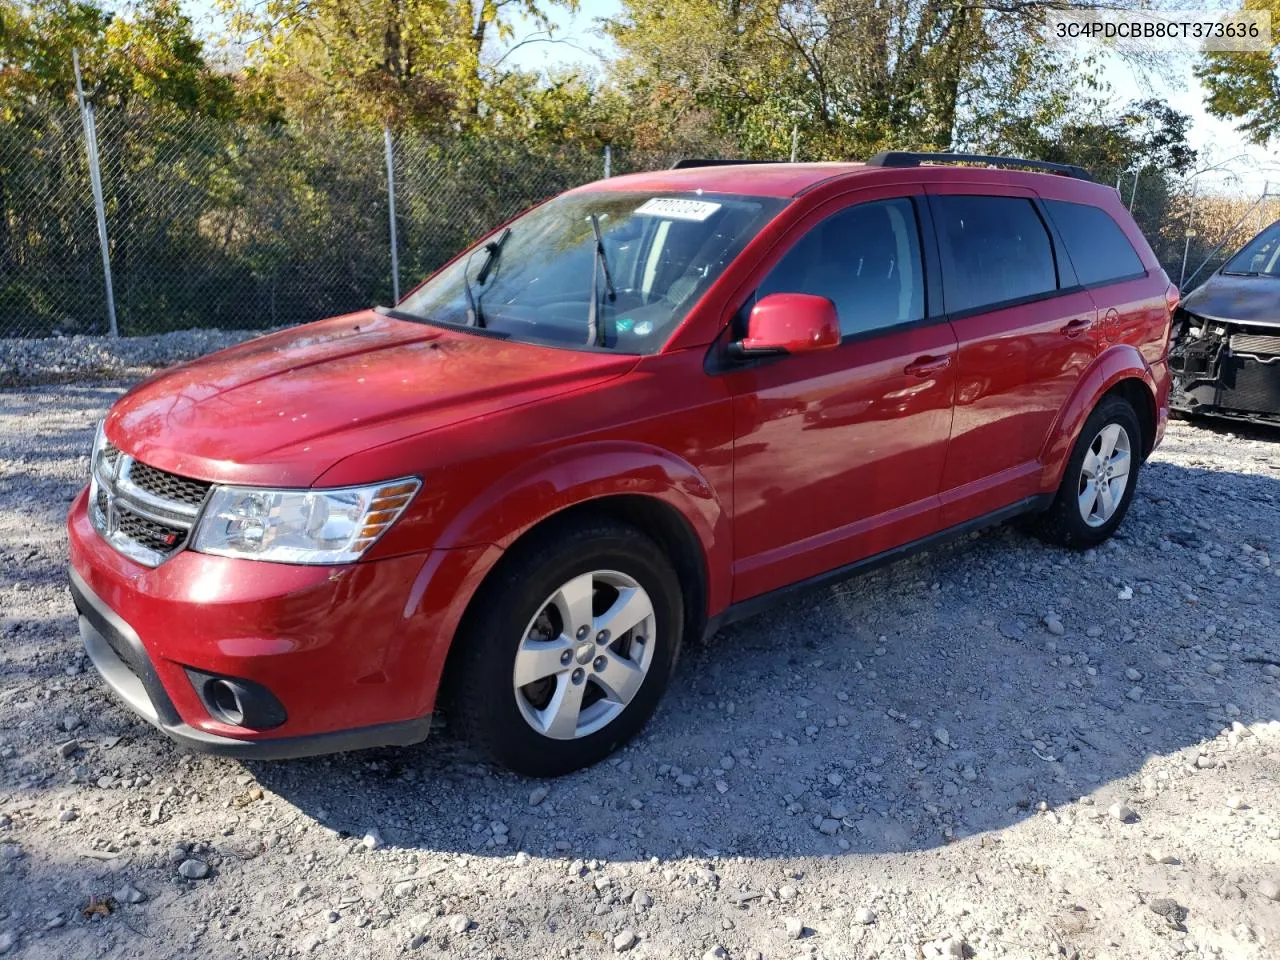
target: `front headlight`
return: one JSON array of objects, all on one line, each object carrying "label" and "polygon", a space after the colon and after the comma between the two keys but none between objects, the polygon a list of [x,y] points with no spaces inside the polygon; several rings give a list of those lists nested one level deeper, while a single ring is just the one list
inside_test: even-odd
[{"label": "front headlight", "polygon": [[193,550],[209,554],[299,564],[341,564],[355,561],[395,522],[421,486],[417,478],[409,478],[376,485],[335,489],[273,490],[259,488],[214,486],[191,545]]}]

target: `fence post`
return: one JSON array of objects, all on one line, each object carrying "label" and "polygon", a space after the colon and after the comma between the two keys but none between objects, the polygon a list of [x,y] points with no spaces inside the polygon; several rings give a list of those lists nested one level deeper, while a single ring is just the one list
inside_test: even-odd
[{"label": "fence post", "polygon": [[119,337],[114,299],[106,220],[96,135],[96,121],[93,105],[85,102],[77,50],[73,49],[73,67],[75,76],[77,96],[86,143],[86,148],[103,266],[109,334],[113,337]]},{"label": "fence post", "polygon": [[1140,175],[1141,168],[1140,166],[1135,169],[1135,177],[1128,210],[1132,212],[1134,207]]},{"label": "fence post", "polygon": [[389,231],[393,297],[393,304],[400,301],[397,233],[393,139],[389,126],[384,126],[384,140],[389,206]]},{"label": "fence post", "polygon": [[1178,285],[1180,290],[1184,283],[1191,239],[1196,235],[1193,229],[1193,220],[1198,191],[1198,180],[1193,186],[1187,223],[1185,228],[1184,251]]},{"label": "fence post", "polygon": [[799,137],[798,124],[793,124],[791,135],[791,141],[790,162],[793,163],[797,162],[798,157]]},{"label": "fence post", "polygon": [[605,145],[603,157],[603,178],[607,179],[611,177],[612,159],[612,150],[611,145]]}]

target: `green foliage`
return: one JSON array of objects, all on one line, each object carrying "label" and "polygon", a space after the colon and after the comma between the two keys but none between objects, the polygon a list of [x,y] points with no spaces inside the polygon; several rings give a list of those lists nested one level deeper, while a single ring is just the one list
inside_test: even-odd
[{"label": "green foliage", "polygon": [[71,100],[74,96],[73,48],[79,51],[86,93],[98,107],[121,107],[137,101],[168,104],[183,110],[216,115],[229,111],[234,95],[234,82],[208,66],[190,20],[182,11],[178,0],[138,0],[117,17],[84,0],[0,0],[0,24],[4,24],[0,51],[0,118],[11,122],[23,102],[34,98]]},{"label": "green foliage", "polygon": [[1244,0],[1242,10],[1271,11],[1273,44],[1271,50],[1243,53],[1214,52],[1206,54],[1195,73],[1207,90],[1206,107],[1210,113],[1220,118],[1238,121],[1238,128],[1254,143],[1264,145],[1274,139],[1280,141],[1280,0]]}]

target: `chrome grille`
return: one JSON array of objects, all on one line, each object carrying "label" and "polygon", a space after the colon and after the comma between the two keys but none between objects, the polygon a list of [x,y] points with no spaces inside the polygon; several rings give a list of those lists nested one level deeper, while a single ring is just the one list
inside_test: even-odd
[{"label": "chrome grille", "polygon": [[107,443],[102,446],[92,467],[92,496],[91,521],[100,534],[119,551],[140,563],[154,567],[184,546],[211,484],[207,482],[178,476],[140,462]]}]

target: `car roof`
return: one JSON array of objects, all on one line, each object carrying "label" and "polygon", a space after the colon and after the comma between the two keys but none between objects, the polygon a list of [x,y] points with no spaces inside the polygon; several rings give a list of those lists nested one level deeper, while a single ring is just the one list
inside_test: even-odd
[{"label": "car roof", "polygon": [[637,173],[597,181],[578,188],[582,191],[690,192],[701,190],[705,192],[790,198],[800,195],[821,184],[837,179],[883,179],[895,182],[977,182],[1006,184],[1010,186],[1033,187],[1048,180],[1097,187],[1090,182],[1059,175],[991,167],[936,164],[908,167],[885,167],[849,162],[814,162],[810,163],[758,163],[711,165]]}]

